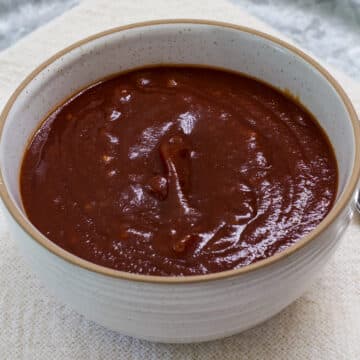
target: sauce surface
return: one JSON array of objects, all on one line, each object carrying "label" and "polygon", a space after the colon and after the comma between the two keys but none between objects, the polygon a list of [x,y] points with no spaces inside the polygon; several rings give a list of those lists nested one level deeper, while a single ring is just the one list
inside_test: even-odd
[{"label": "sauce surface", "polygon": [[313,117],[293,100],[268,85],[242,75],[208,68],[176,67],[169,66],[136,70],[99,83],[79,93],[49,116],[34,136],[24,157],[20,181],[24,207],[31,222],[48,238],[66,250],[92,262],[108,267],[129,272],[156,275],[188,275],[212,273],[241,267],[268,257],[285,249],[316,227],[329,211],[335,199],[337,184],[337,166],[331,146]]}]

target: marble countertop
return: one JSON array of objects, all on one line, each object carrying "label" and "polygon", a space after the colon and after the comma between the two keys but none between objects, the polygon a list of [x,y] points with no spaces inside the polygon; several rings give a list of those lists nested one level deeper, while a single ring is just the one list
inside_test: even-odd
[{"label": "marble countertop", "polygon": [[[242,7],[250,13],[279,30],[304,48],[309,50],[324,61],[343,71],[355,79],[360,80],[360,0],[227,0],[234,4]],[[26,34],[64,12],[78,3],[85,0],[0,0],[0,50],[6,48]],[[120,0],[125,2],[130,0]]]},{"label": "marble countertop", "polygon": [[360,80],[360,0],[229,0],[233,3],[243,7],[245,10],[259,18],[292,39],[305,49],[309,50],[315,55],[334,67],[346,73],[356,80]]},{"label": "marble countertop", "polygon": [[25,35],[58,16],[78,3],[80,0],[0,0],[0,51],[8,47]]}]

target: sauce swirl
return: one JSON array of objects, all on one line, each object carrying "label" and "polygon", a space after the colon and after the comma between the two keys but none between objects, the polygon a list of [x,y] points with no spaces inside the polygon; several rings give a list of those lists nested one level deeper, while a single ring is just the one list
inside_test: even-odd
[{"label": "sauce swirl", "polygon": [[327,138],[309,112],[281,92],[259,81],[238,74],[207,68],[169,66],[142,69],[123,74],[89,87],[55,110],[41,125],[24,156],[21,175],[21,190],[24,207],[31,222],[51,240],[68,251],[97,264],[133,273],[180,276],[212,273],[241,267],[271,256],[287,248],[313,229],[326,215],[334,202],[337,186],[337,167],[335,157]]}]

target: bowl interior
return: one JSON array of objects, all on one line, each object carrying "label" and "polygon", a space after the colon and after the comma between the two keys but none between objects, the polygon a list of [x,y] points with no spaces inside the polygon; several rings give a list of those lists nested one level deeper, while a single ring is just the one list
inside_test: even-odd
[{"label": "bowl interior", "polygon": [[70,48],[43,65],[19,91],[7,115],[1,136],[0,151],[0,163],[3,180],[12,200],[24,217],[19,188],[19,172],[23,155],[29,139],[45,116],[66,98],[86,86],[112,74],[147,65],[158,64],[193,64],[219,67],[244,73],[265,81],[280,89],[287,89],[294,95],[312,112],[328,135],[335,151],[339,169],[338,200],[345,188],[354,165],[355,150],[355,138],[349,112],[338,93],[321,72],[298,53],[255,32],[213,24],[197,23],[163,23],[112,31]]}]

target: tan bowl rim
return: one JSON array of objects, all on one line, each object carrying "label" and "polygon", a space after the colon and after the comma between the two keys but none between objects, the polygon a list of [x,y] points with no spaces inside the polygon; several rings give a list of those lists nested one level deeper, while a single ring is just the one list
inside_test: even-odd
[{"label": "tan bowl rim", "polygon": [[229,23],[209,20],[185,19],[167,19],[141,22],[113,28],[90,36],[73,44],[58,52],[40,65],[29,75],[25,78],[12,95],[6,104],[0,116],[0,141],[5,122],[9,112],[20,93],[42,70],[62,56],[82,45],[110,34],[130,29],[157,25],[176,24],[198,24],[229,28],[261,37],[295,53],[321,73],[333,87],[342,100],[349,114],[352,124],[355,140],[355,155],[354,164],[349,182],[343,193],[329,213],[316,228],[293,245],[283,251],[268,258],[240,268],[206,275],[182,276],[162,276],[144,275],[125,272],[98,265],[83,259],[63,249],[45,237],[24,217],[12,201],[3,181],[0,163],[0,196],[9,212],[24,231],[40,245],[52,253],[72,264],[99,274],[125,280],[162,284],[166,283],[179,284],[217,280],[243,275],[266,267],[279,261],[291,255],[309,243],[326,229],[351,201],[357,186],[360,175],[360,125],[355,111],[350,100],[343,89],[330,73],[311,57],[292,45],[271,35],[246,27]]}]

